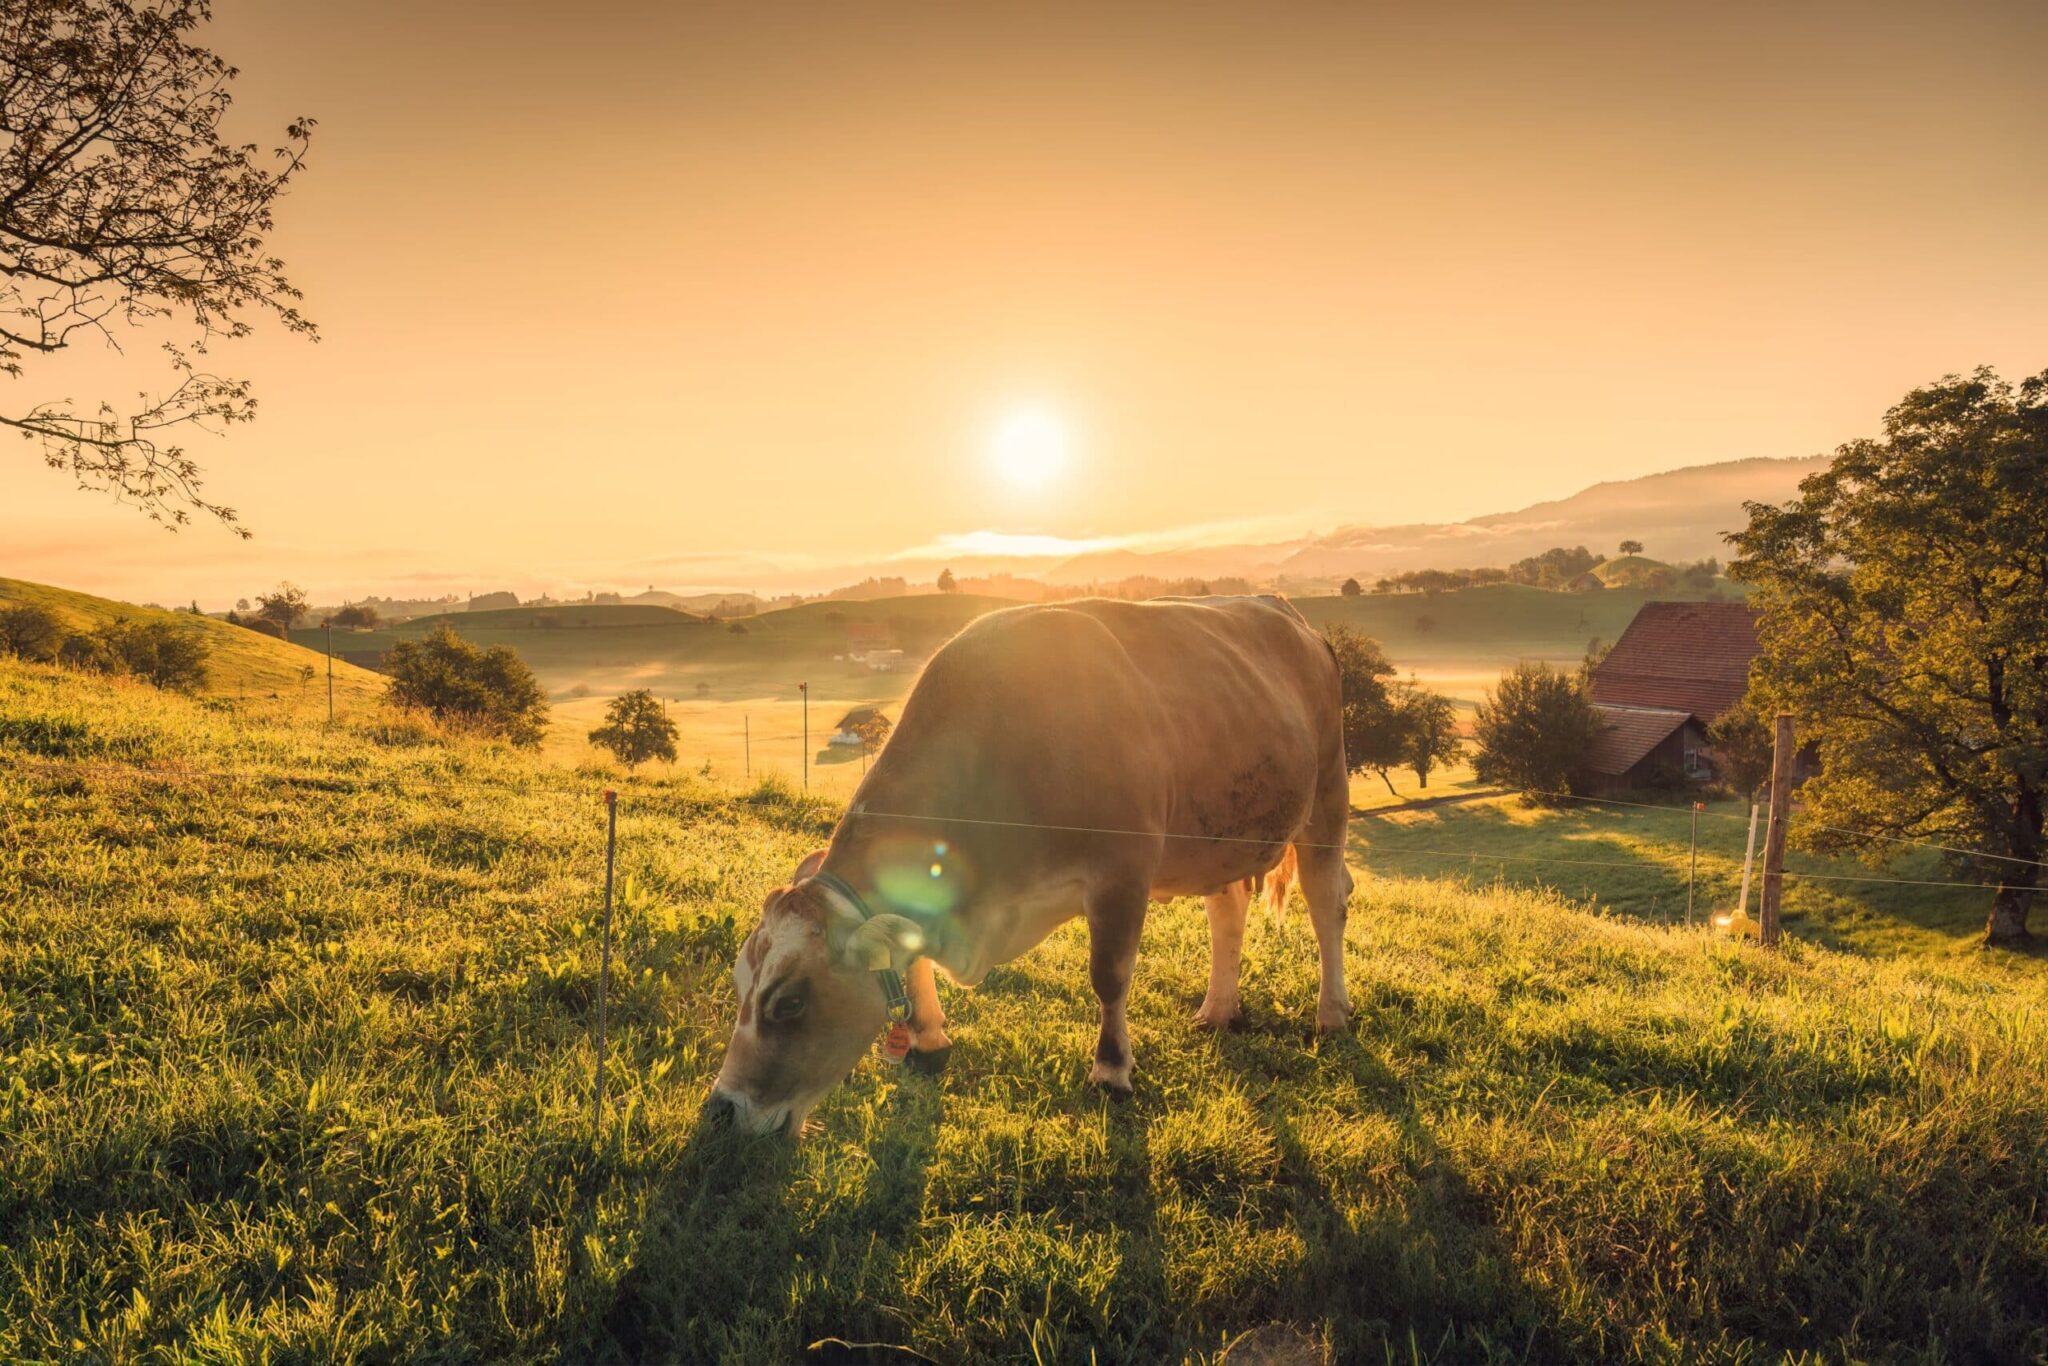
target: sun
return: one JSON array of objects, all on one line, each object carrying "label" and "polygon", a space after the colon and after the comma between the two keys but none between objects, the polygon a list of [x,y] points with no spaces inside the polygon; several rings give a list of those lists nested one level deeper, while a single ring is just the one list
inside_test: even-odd
[{"label": "sun", "polygon": [[1066,427],[1056,416],[1042,409],[1030,408],[1010,411],[1003,416],[995,429],[991,444],[991,456],[996,470],[1007,483],[1018,489],[1034,490],[1044,488],[1062,472],[1068,462],[1070,441]]}]

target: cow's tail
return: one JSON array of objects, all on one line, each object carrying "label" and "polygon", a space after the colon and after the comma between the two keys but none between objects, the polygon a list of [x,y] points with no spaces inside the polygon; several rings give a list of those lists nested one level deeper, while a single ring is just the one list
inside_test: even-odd
[{"label": "cow's tail", "polygon": [[1297,854],[1294,846],[1289,843],[1277,864],[1264,875],[1264,895],[1269,914],[1277,920],[1284,911],[1289,894],[1299,879]]}]

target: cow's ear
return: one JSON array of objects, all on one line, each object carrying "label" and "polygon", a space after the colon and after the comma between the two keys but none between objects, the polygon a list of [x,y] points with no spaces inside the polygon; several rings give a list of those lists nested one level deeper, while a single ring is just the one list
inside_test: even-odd
[{"label": "cow's ear", "polygon": [[843,960],[850,966],[871,971],[892,968],[900,972],[906,968],[924,946],[924,933],[916,923],[903,916],[885,913],[873,917],[855,928],[847,937],[841,951]]},{"label": "cow's ear", "polygon": [[815,875],[821,868],[828,851],[821,849],[808,856],[800,862],[791,878],[791,882],[798,882]]}]

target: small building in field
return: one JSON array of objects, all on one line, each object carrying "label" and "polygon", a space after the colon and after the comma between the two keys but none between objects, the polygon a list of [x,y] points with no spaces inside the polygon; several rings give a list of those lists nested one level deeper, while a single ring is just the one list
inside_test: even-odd
[{"label": "small building in field", "polygon": [[887,625],[869,622],[848,623],[846,657],[853,662],[868,662],[871,656],[882,653],[900,654],[893,632]]},{"label": "small building in field", "polygon": [[1577,779],[1580,789],[1594,795],[1693,781],[1709,781],[1716,775],[1706,729],[1738,704],[1747,689],[1750,665],[1758,651],[1755,612],[1744,602],[1653,602],[1645,603],[1591,676],[1591,698],[1603,724]]},{"label": "small building in field", "polygon": [[858,728],[883,715],[879,707],[864,706],[852,709],[838,720],[835,732],[828,741],[829,745],[838,746],[860,747],[864,742]]}]

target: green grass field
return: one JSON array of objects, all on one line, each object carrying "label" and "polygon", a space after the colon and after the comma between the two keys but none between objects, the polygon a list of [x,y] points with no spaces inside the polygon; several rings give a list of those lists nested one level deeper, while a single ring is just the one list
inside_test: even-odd
[{"label": "green grass field", "polygon": [[[42,606],[61,618],[70,630],[89,631],[118,617],[136,621],[166,620],[204,636],[208,649],[208,680],[203,695],[263,705],[265,712],[325,711],[327,660],[318,648],[318,631],[309,642],[289,643],[214,619],[135,606],[69,590],[0,577],[0,606],[21,602]],[[384,679],[369,671],[337,659],[333,666],[337,708],[373,705],[383,695]],[[303,669],[311,667],[317,676],[310,682],[303,677]]]},{"label": "green grass field", "polygon": [[[607,1134],[594,1137],[589,1112],[605,771],[547,762],[360,710],[338,729],[0,662],[0,1359],[11,1361],[755,1361],[897,1359],[805,1348],[825,1338],[908,1345],[935,1361],[1213,1361],[1236,1332],[1294,1324],[1340,1361],[2022,1361],[2048,1352],[2047,995],[2034,964],[1943,951],[1872,959],[1796,940],[1777,956],[1531,889],[1399,877],[1373,818],[1346,948],[1357,1017],[1343,1036],[1311,1039],[1314,951],[1302,911],[1253,927],[1246,970],[1247,1028],[1218,1038],[1188,1028],[1207,962],[1198,905],[1154,908],[1132,1001],[1139,1092],[1119,1107],[1083,1084],[1093,1026],[1082,933],[1072,926],[971,993],[950,991],[955,1065],[934,1081],[863,1063],[801,1145],[698,1133],[695,1116],[730,1027],[729,962],[765,891],[830,830],[832,804],[678,776],[624,780]],[[1632,840],[1663,861],[1669,830],[1572,824],[1529,821],[1542,847]],[[1431,819],[1524,824],[1454,807]]]}]

